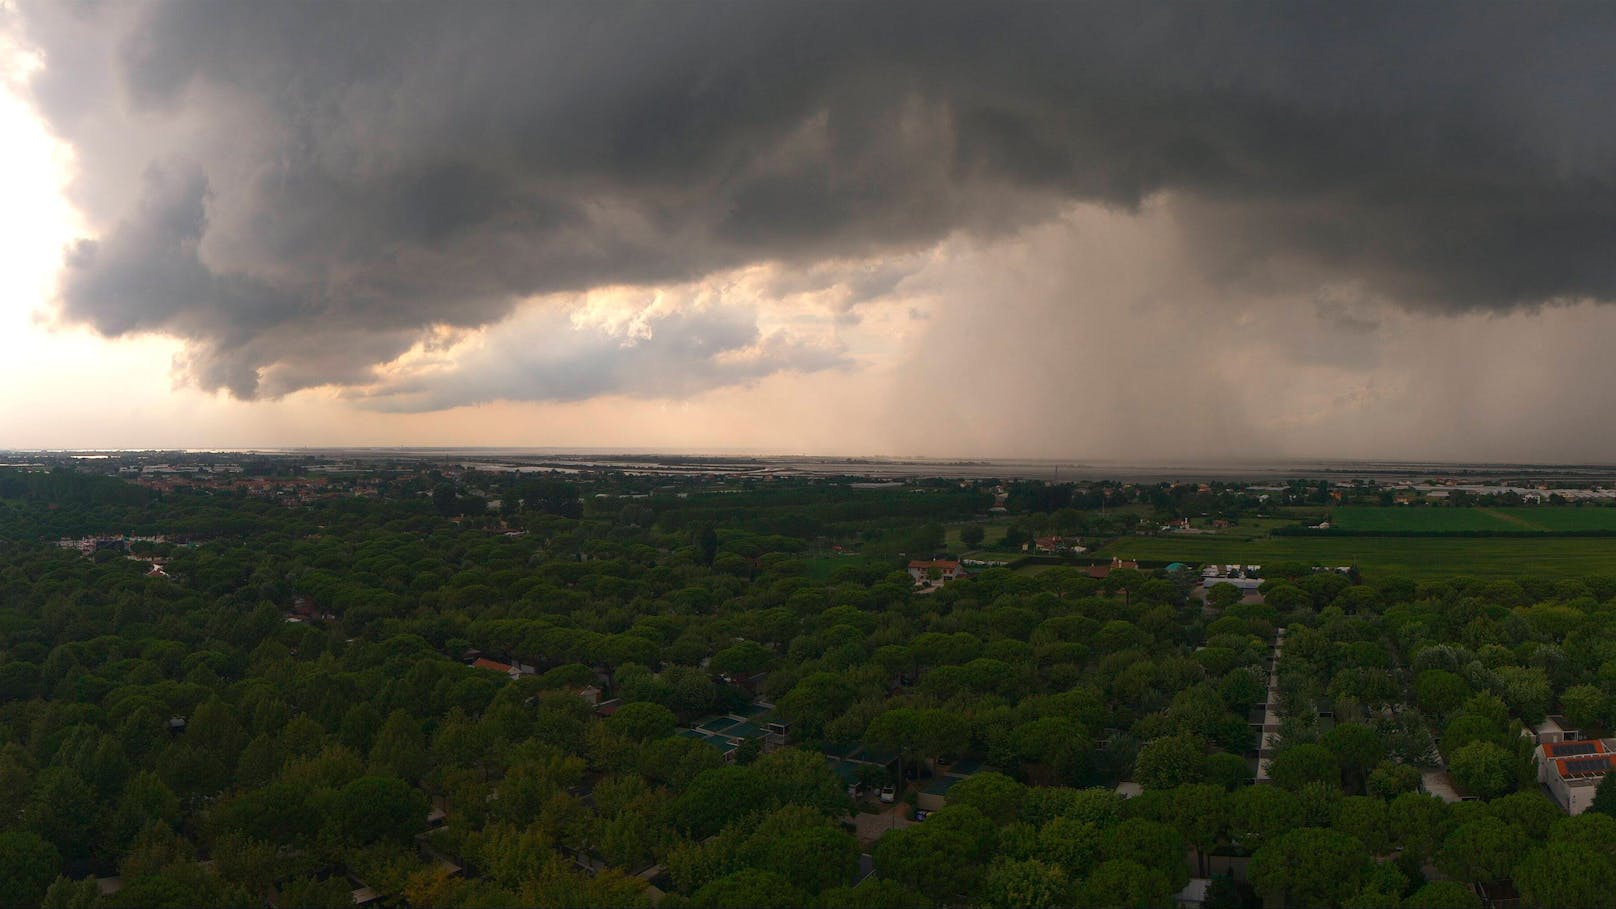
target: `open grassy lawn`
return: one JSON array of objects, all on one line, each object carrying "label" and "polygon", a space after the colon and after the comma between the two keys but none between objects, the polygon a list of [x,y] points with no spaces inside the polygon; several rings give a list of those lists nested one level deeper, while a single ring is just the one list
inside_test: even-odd
[{"label": "open grassy lawn", "polygon": [[1419,578],[1464,575],[1481,577],[1529,574],[1579,577],[1616,574],[1616,539],[1555,538],[1533,539],[1511,538],[1374,538],[1272,537],[1249,540],[1187,535],[1162,537],[1122,537],[1104,548],[1099,554],[1154,560],[1257,564],[1276,561],[1298,561],[1331,565],[1357,565],[1367,575]]},{"label": "open grassy lawn", "polygon": [[962,531],[969,526],[980,526],[984,531],[983,546],[992,547],[1003,539],[1004,534],[1011,521],[1007,518],[995,518],[986,521],[964,522],[945,526],[945,534],[944,549],[949,552],[961,552],[969,550],[961,538]]},{"label": "open grassy lawn", "polygon": [[861,556],[849,556],[829,554],[820,554],[802,558],[806,568],[805,577],[816,583],[826,583],[838,569],[846,567],[863,567],[870,561]]},{"label": "open grassy lawn", "polygon": [[995,561],[1012,562],[1026,557],[1028,553],[1017,551],[1007,551],[979,550],[966,553],[961,557],[986,561]]},{"label": "open grassy lawn", "polygon": [[[1245,517],[1237,524],[1223,529],[1207,530],[1216,535],[1216,539],[1229,540],[1250,540],[1267,537],[1268,533],[1275,528],[1295,526],[1298,521],[1293,518],[1257,517]],[[1203,534],[1191,534],[1192,537],[1201,537]],[[1197,522],[1196,526],[1200,528],[1201,524]]]},{"label": "open grassy lawn", "polygon": [[1616,508],[1588,506],[1577,507],[1563,506],[1486,508],[1482,507],[1355,507],[1335,508],[1330,520],[1333,526],[1344,530],[1367,531],[1420,531],[1433,532],[1456,531],[1526,531],[1547,533],[1590,530],[1616,530]]}]

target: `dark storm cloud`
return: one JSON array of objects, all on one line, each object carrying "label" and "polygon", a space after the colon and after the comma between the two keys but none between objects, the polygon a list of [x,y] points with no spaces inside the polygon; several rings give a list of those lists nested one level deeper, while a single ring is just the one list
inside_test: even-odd
[{"label": "dark storm cloud", "polygon": [[1368,292],[1406,306],[1457,312],[1616,297],[1615,7],[1586,4],[965,5],[946,4],[372,4],[218,3],[25,7],[23,28],[47,58],[34,87],[41,111],[78,153],[77,199],[100,236],[72,251],[63,286],[63,313],[109,334],[161,330],[189,339],[195,381],[251,397],[326,383],[357,384],[435,325],[479,327],[506,317],[520,297],[606,285],[662,283],[765,260],[800,266],[918,249],[957,231],[991,237],[1040,221],[1074,201],[1130,208],[1165,193],[1208,269],[1232,281],[1271,281],[1270,269],[1362,283]]}]

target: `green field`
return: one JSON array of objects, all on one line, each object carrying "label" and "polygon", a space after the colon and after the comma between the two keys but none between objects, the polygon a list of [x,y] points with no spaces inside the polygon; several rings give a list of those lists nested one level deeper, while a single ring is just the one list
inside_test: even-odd
[{"label": "green field", "polygon": [[1346,507],[1335,509],[1330,518],[1333,528],[1353,531],[1482,532],[1531,532],[1552,533],[1572,531],[1616,530],[1616,508],[1587,506],[1579,507],[1564,506],[1487,508],[1477,507]]},{"label": "green field", "polygon": [[[1222,529],[1210,529],[1203,527],[1203,522],[1196,522],[1195,526],[1215,535],[1215,539],[1246,541],[1267,538],[1270,531],[1282,527],[1295,527],[1298,522],[1293,518],[1269,517],[1248,517],[1240,520],[1237,524]],[[1206,534],[1189,534],[1185,537],[1205,538]]]},{"label": "green field", "polygon": [[816,583],[827,583],[837,570],[846,567],[863,567],[867,560],[860,556],[851,556],[824,554],[810,556],[803,559],[805,567],[805,577]]},{"label": "green field", "polygon": [[1009,518],[995,518],[990,520],[952,524],[944,526],[945,534],[944,550],[950,552],[962,552],[968,550],[961,537],[961,533],[966,527],[974,525],[984,529],[984,546],[991,547],[1000,542],[1011,523]]},{"label": "green field", "polygon": [[1453,576],[1516,576],[1525,574],[1580,577],[1616,574],[1616,539],[1561,538],[1529,539],[1517,538],[1382,538],[1272,537],[1245,541],[1208,536],[1187,536],[1123,537],[1108,545],[1097,554],[1149,560],[1257,564],[1279,561],[1298,561],[1329,565],[1357,565],[1365,574],[1417,578]]}]

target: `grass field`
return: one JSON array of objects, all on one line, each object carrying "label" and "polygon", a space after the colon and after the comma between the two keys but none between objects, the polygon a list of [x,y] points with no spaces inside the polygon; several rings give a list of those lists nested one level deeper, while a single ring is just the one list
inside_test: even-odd
[{"label": "grass field", "polygon": [[975,525],[984,530],[984,546],[991,547],[999,543],[1011,522],[1008,518],[997,518],[984,521],[945,525],[944,550],[950,552],[962,552],[969,549],[960,537],[964,528]]},{"label": "grass field", "polygon": [[1346,507],[1335,509],[1330,519],[1332,526],[1343,530],[1364,531],[1406,531],[1439,532],[1469,531],[1556,532],[1598,530],[1616,530],[1616,507],[1516,507],[1488,508],[1475,507],[1457,508],[1431,507]]},{"label": "grass field", "polygon": [[[1266,538],[1271,530],[1280,527],[1291,527],[1297,525],[1297,520],[1293,518],[1278,518],[1249,517],[1241,519],[1238,524],[1225,528],[1212,531],[1216,539],[1245,541]],[[1186,537],[1205,538],[1206,534],[1190,534]]]},{"label": "grass field", "polygon": [[1254,564],[1278,561],[1298,561],[1330,565],[1357,565],[1366,575],[1423,578],[1466,575],[1479,577],[1529,574],[1578,577],[1616,574],[1616,539],[1546,538],[1542,539],[1502,538],[1372,538],[1272,537],[1249,540],[1187,535],[1160,537],[1122,537],[1096,554],[1138,559]]},{"label": "grass field", "polygon": [[828,582],[836,570],[845,567],[863,567],[867,561],[861,556],[826,555],[809,556],[803,559],[806,568],[805,575],[810,581],[817,583]]}]

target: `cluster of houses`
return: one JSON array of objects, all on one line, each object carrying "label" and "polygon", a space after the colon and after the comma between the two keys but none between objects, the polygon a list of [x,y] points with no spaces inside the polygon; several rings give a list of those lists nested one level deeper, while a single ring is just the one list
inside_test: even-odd
[{"label": "cluster of houses", "polygon": [[1220,584],[1229,584],[1240,590],[1243,596],[1252,596],[1258,594],[1262,581],[1260,565],[1230,565],[1207,565],[1202,570],[1203,588],[1208,591]]},{"label": "cluster of houses", "polygon": [[[244,475],[240,465],[217,464],[205,467],[201,465],[150,465],[119,470],[119,475],[131,483],[161,494],[184,490],[232,491],[291,505],[307,504],[320,500],[353,496],[373,498],[381,495],[380,481],[375,478],[353,478],[323,475],[267,476]],[[315,465],[308,470],[330,473],[343,469],[339,467],[322,469],[321,465]]]},{"label": "cluster of houses", "polygon": [[1187,533],[1194,534],[1214,532],[1232,527],[1232,522],[1224,518],[1218,518],[1212,519],[1207,527],[1199,528],[1193,526],[1190,518],[1185,517],[1172,520],[1159,526],[1160,531],[1166,533]]},{"label": "cluster of houses", "polygon": [[1009,495],[1007,490],[1001,485],[990,490],[994,500],[992,505],[988,510],[989,514],[995,516],[1007,515],[1009,513],[1007,505]]},{"label": "cluster of houses", "polygon": [[1049,535],[1035,538],[1031,543],[1023,545],[1023,550],[1041,554],[1080,554],[1087,551],[1080,543],[1079,538],[1054,535]]},{"label": "cluster of houses", "polygon": [[912,560],[908,563],[907,570],[916,588],[923,592],[929,592],[941,587],[948,582],[964,577],[967,573],[961,562],[952,560],[937,560]]},{"label": "cluster of houses", "polygon": [[1551,715],[1535,726],[1530,733],[1536,742],[1535,756],[1538,768],[1538,780],[1569,815],[1580,814],[1591,806],[1597,788],[1606,775],[1616,766],[1616,739],[1582,738],[1580,731],[1566,726],[1563,717]]},{"label": "cluster of houses", "polygon": [[60,548],[75,550],[86,556],[92,556],[101,551],[127,552],[131,544],[138,542],[163,543],[168,541],[167,536],[157,535],[140,536],[134,535],[113,534],[113,535],[88,536],[80,538],[65,538],[58,540],[56,545]]},{"label": "cluster of houses", "polygon": [[1240,579],[1260,579],[1262,566],[1258,565],[1229,564],[1224,565],[1208,564],[1202,568],[1202,578],[1211,579],[1231,580]]},{"label": "cluster of houses", "polygon": [[165,568],[167,560],[163,558],[133,555],[130,551],[131,544],[139,542],[156,543],[167,543],[168,537],[160,535],[125,535],[119,534],[59,539],[56,544],[59,548],[76,551],[86,557],[92,557],[101,552],[124,553],[127,558],[148,564],[147,577],[165,579],[170,577]]},{"label": "cluster of houses", "polygon": [[[1534,757],[1537,768],[1537,780],[1547,794],[1569,815],[1580,815],[1591,806],[1598,788],[1606,775],[1616,769],[1616,738],[1586,738],[1581,731],[1567,724],[1563,716],[1550,715],[1530,728],[1523,729],[1521,734],[1535,742]],[[1464,801],[1446,770],[1426,771],[1421,790],[1450,802]]]},{"label": "cluster of houses", "polygon": [[1138,560],[1129,560],[1113,557],[1111,563],[1085,566],[1084,570],[1088,577],[1098,580],[1103,580],[1109,577],[1112,572],[1118,570],[1137,570],[1139,566]]},{"label": "cluster of houses", "polygon": [[285,622],[292,624],[317,624],[336,620],[336,616],[332,613],[319,607],[312,597],[305,595],[298,595],[293,598],[291,605],[284,614]]},{"label": "cluster of houses", "polygon": [[772,704],[759,701],[726,714],[704,717],[677,731],[677,736],[701,742],[715,748],[729,764],[735,762],[740,749],[755,741],[761,754],[785,746],[789,733],[789,725],[776,715]]}]

